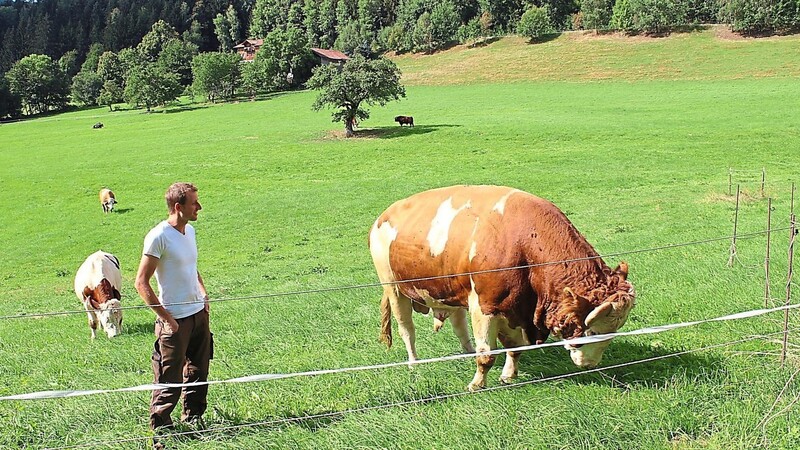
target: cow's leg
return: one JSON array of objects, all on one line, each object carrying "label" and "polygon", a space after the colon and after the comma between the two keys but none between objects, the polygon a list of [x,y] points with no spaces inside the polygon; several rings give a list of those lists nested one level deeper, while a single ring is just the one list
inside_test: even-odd
[{"label": "cow's leg", "polygon": [[461,346],[465,353],[475,353],[475,349],[472,344],[469,334],[466,317],[466,310],[460,308],[451,313],[451,321],[453,325],[454,331],[460,340]]},{"label": "cow's leg", "polygon": [[[495,349],[496,345],[498,330],[497,318],[493,315],[487,315],[482,312],[478,300],[478,296],[474,289],[474,284],[473,288],[469,295],[469,304],[476,349],[478,353],[490,351]],[[480,355],[476,357],[477,369],[474,377],[467,387],[468,390],[473,392],[485,387],[486,375],[493,365],[495,360],[495,355]]]},{"label": "cow's leg", "polygon": [[97,319],[97,318],[93,310],[91,310],[87,309],[88,323],[91,330],[91,339],[96,339]]},{"label": "cow's leg", "polygon": [[412,318],[412,304],[410,299],[404,296],[392,292],[389,298],[393,315],[398,325],[398,331],[405,344],[408,355],[409,362],[417,361],[417,355],[415,347],[415,330]]},{"label": "cow's leg", "polygon": [[[523,346],[529,344],[523,331],[522,328],[512,329],[508,326],[506,321],[500,326],[499,337],[505,348],[511,348]],[[513,379],[517,377],[518,371],[518,363],[521,352],[506,352],[506,359],[500,379],[501,383],[510,383]]]}]

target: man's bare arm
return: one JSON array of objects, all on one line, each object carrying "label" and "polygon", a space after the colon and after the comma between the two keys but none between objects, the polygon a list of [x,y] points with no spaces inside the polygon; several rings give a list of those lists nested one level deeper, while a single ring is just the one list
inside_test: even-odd
[{"label": "man's bare arm", "polygon": [[140,296],[145,302],[156,314],[163,322],[167,323],[173,333],[178,330],[178,323],[166,309],[161,304],[157,296],[151,286],[150,281],[154,274],[158,264],[159,259],[153,256],[144,254],[142,257],[136,276],[135,286]]}]

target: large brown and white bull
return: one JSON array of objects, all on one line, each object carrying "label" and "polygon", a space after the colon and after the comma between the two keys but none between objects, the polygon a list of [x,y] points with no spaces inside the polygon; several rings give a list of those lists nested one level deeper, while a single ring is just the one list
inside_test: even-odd
[{"label": "large brown and white bull", "polygon": [[[494,186],[455,186],[422,192],[395,203],[379,216],[371,229],[369,240],[371,254],[380,280],[384,285],[381,339],[391,346],[391,314],[395,318],[411,362],[417,359],[412,309],[425,313],[433,309],[435,331],[450,317],[465,352],[473,353],[466,322],[466,311],[470,315],[477,352],[495,350],[497,338],[508,348],[544,342],[550,333],[563,339],[574,363],[583,368],[596,367],[610,341],[571,346],[567,340],[582,336],[614,332],[624,324],[635,302],[633,286],[626,280],[628,269],[625,263],[613,270],[604,263],[593,248],[559,209],[548,201],[517,189]],[[493,355],[478,355],[476,374],[467,389],[474,390],[485,387],[485,376],[496,360]],[[508,352],[500,380],[506,383],[516,377],[519,352]],[[522,266],[512,270],[494,270]],[[548,263],[576,259],[556,264]]]},{"label": "large brown and white bull", "polygon": [[88,316],[88,322],[91,329],[91,337],[95,340],[98,322],[110,339],[121,333],[122,317],[120,288],[121,290],[121,276],[119,260],[114,255],[101,251],[97,251],[88,257],[77,271],[74,284],[75,294],[83,304]]}]

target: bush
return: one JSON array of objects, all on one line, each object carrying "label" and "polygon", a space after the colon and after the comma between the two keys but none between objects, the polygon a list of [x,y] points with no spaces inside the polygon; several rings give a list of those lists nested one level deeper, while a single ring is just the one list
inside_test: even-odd
[{"label": "bush", "polygon": [[731,30],[737,32],[745,34],[766,34],[786,32],[798,27],[798,3],[794,0],[724,0],[721,13],[724,20],[730,23]]},{"label": "bush", "polygon": [[472,19],[468,22],[460,26],[456,33],[457,40],[461,43],[465,43],[476,40],[481,37],[481,27],[478,17]]},{"label": "bush", "polygon": [[541,7],[536,7],[534,6],[526,11],[522,16],[517,27],[517,33],[533,40],[543,35],[548,34],[553,32],[553,28],[550,22],[549,13],[549,9],[547,6]]},{"label": "bush", "polygon": [[719,0],[688,0],[686,23],[695,24],[714,23],[718,22]]},{"label": "bush", "polygon": [[582,25],[584,29],[606,29],[609,25],[612,16],[613,0],[581,0],[580,10],[582,17]]},{"label": "bush", "polygon": [[611,22],[611,28],[624,31],[629,34],[648,33],[663,33],[668,32],[670,28],[685,24],[688,5],[687,0],[618,0],[614,6]]},{"label": "bush", "polygon": [[431,25],[432,39],[434,48],[441,48],[456,40],[456,33],[459,26],[460,19],[452,2],[448,0],[436,4],[432,9],[430,17]]}]

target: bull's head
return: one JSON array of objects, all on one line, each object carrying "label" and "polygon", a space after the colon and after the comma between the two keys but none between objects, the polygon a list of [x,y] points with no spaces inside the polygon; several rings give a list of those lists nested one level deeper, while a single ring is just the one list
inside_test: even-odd
[{"label": "bull's head", "polygon": [[112,197],[107,200],[106,204],[108,211],[112,211],[113,210],[115,205],[117,202],[115,198],[113,197]]},{"label": "bull's head", "polygon": [[[576,305],[573,315],[564,322],[564,329],[554,328],[554,333],[560,335],[566,339],[615,332],[625,324],[629,313],[635,304],[635,293],[632,286],[626,280],[628,271],[626,263],[622,262],[614,271],[609,284],[613,291],[604,291],[608,294],[598,306],[594,307],[592,302],[585,297],[575,294],[570,288],[565,288],[563,301],[569,305]],[[565,344],[565,348],[570,351],[570,355],[575,365],[585,369],[595,367],[600,363],[603,353],[610,343],[611,339],[600,342],[578,345]]]}]

